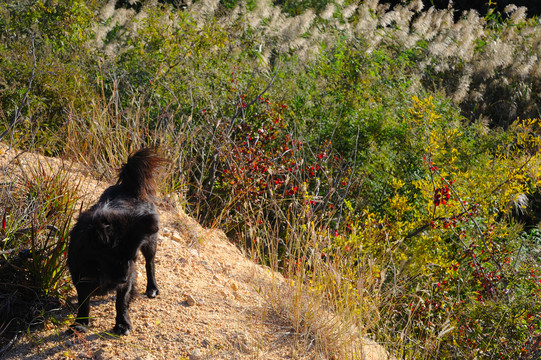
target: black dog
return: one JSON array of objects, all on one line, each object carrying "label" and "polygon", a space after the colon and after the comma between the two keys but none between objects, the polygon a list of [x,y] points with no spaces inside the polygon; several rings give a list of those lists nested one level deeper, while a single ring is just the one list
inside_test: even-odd
[{"label": "black dog", "polygon": [[78,312],[76,321],[71,328],[83,333],[89,321],[90,303],[90,296],[116,290],[116,323],[113,330],[116,334],[125,335],[132,329],[128,312],[129,304],[135,293],[136,270],[134,262],[139,248],[144,255],[146,262],[147,283],[146,294],[149,298],[154,298],[159,292],[155,279],[154,260],[157,244],[157,234],[159,227],[159,219],[153,199],[154,189],[152,178],[163,160],[151,149],[146,148],[138,151],[129,157],[127,163],[123,165],[120,171],[117,184],[108,188],[101,196],[97,203],[88,210],[80,214],[77,223],[71,231],[67,262],[78,296]]}]

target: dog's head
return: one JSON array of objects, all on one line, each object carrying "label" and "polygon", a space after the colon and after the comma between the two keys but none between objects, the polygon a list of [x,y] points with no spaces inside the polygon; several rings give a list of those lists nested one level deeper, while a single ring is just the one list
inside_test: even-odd
[{"label": "dog's head", "polygon": [[157,213],[144,205],[132,207],[124,206],[113,203],[107,203],[95,209],[92,214],[90,224],[90,229],[95,235],[95,240],[101,244],[113,248],[122,248],[122,252],[135,252],[148,235],[156,233],[159,229],[159,221]]}]

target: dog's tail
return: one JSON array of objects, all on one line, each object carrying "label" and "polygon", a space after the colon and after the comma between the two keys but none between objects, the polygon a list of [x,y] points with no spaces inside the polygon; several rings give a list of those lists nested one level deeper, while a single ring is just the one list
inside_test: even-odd
[{"label": "dog's tail", "polygon": [[164,160],[159,156],[153,148],[144,148],[130,155],[126,163],[120,169],[118,177],[118,184],[123,187],[126,191],[130,192],[139,199],[145,199],[154,194],[155,185],[153,179],[156,172]]}]

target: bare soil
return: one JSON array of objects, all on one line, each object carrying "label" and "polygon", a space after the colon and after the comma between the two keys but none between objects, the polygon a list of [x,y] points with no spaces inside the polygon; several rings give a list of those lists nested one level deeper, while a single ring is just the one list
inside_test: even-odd
[{"label": "bare soil", "polygon": [[[145,275],[143,257],[138,258],[138,295],[131,304],[130,311],[133,329],[129,335],[120,337],[111,335],[114,324],[114,294],[94,298],[91,305],[91,325],[88,332],[72,338],[65,333],[75,312],[75,291],[71,293],[58,317],[46,321],[44,328],[22,335],[4,356],[5,359],[137,359],[141,360],[162,359],[326,359],[313,344],[314,340],[295,331],[290,322],[275,309],[266,294],[269,289],[286,286],[281,275],[251,261],[217,229],[205,229],[171,202],[164,200],[159,206],[161,220],[158,250],[156,261],[157,281],[161,292],[156,299],[149,299],[144,295]],[[23,166],[30,166],[37,161],[45,161],[53,167],[66,166],[60,159],[49,159],[32,154],[15,152],[0,144],[0,169],[10,169],[9,174],[14,177]],[[73,173],[73,181],[78,184],[85,204],[91,204],[108,185],[89,178],[83,169],[70,165],[67,170]],[[386,351],[367,339],[362,358],[368,359],[387,359]]]}]

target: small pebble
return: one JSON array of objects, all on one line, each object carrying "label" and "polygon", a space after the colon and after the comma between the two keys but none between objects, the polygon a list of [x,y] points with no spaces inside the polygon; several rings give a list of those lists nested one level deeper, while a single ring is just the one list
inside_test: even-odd
[{"label": "small pebble", "polygon": [[202,353],[199,349],[195,349],[189,356],[189,359],[192,360],[198,360],[203,358],[203,354]]},{"label": "small pebble", "polygon": [[188,305],[189,306],[193,306],[198,304],[198,303],[192,295],[188,294],[186,296],[186,302]]}]

